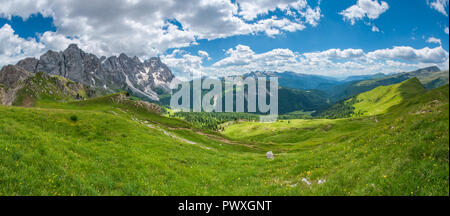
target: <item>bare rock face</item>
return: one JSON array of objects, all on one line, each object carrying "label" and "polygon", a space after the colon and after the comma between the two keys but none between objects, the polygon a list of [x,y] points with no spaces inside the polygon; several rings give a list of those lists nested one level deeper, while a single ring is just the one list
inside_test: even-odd
[{"label": "bare rock face", "polygon": [[26,58],[20,61],[15,65],[21,67],[27,71],[31,72],[35,72],[38,65],[39,60],[35,58]]},{"label": "bare rock face", "polygon": [[71,44],[62,54],[64,57],[65,74],[61,75],[72,80],[83,83],[87,85],[95,86],[95,79],[92,79],[95,71],[98,67],[100,63],[98,58],[94,55],[85,53],[75,45]]},{"label": "bare rock face", "polygon": [[3,67],[1,71],[0,72],[0,84],[2,84],[10,88],[13,88],[21,82],[25,80],[32,75],[31,73],[19,67],[17,67],[13,65],[8,65],[4,67]]},{"label": "bare rock face", "polygon": [[170,92],[168,86],[174,76],[168,67],[158,58],[151,58],[143,62],[137,57],[131,58],[124,54],[117,56],[105,57],[103,56],[99,58],[92,54],[86,53],[75,44],[71,44],[67,49],[61,52],[49,51],[41,56],[38,60],[34,58],[29,58],[19,61],[16,65],[30,72],[35,73],[41,71],[49,74],[62,76],[74,81],[100,89],[111,93],[126,90],[128,90],[139,96],[153,100],[159,100],[156,90],[161,90],[164,92]]},{"label": "bare rock face", "polygon": [[6,100],[6,87],[0,84],[0,105],[4,104]]},{"label": "bare rock face", "polygon": [[[39,60],[36,69],[33,73],[39,72],[40,71],[45,72],[52,75],[56,75],[65,76],[66,72],[65,73],[64,57],[61,52],[56,52],[49,50],[49,51],[42,55]],[[32,68],[27,66],[26,66],[26,68]]]},{"label": "bare rock face", "polygon": [[34,75],[29,72],[19,67],[12,65],[8,65],[3,67],[0,71],[0,104],[5,105],[12,105],[13,101],[16,99],[17,93],[20,89],[24,87],[26,79]]}]

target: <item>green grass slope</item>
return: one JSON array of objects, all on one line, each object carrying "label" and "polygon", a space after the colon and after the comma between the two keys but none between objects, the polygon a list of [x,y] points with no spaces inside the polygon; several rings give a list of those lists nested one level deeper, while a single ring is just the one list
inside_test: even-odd
[{"label": "green grass slope", "polygon": [[[244,168],[244,163],[265,163],[261,152],[255,149],[236,144],[224,144],[218,135],[197,132],[185,122],[175,119],[170,119],[142,109],[128,102],[117,103],[112,100],[116,95],[78,102],[60,103],[42,101],[37,104],[41,107],[28,108],[0,106],[0,190],[0,195],[184,195],[249,194],[258,193],[257,188],[247,188],[246,184],[242,184],[238,179]],[[248,172],[247,176],[256,176],[256,172]],[[225,171],[219,170],[221,166]]]},{"label": "green grass slope", "polygon": [[438,89],[412,97],[389,109],[389,112],[381,115],[355,118],[328,120],[285,120],[272,124],[243,122],[229,126],[223,134],[237,141],[255,143],[267,149],[273,150],[280,161],[291,162],[290,166],[286,167],[289,174],[279,178],[281,182],[296,182],[301,178],[306,178],[314,182],[323,179],[328,181],[323,185],[313,185],[300,194],[317,195],[441,195],[448,196],[449,190],[449,108],[448,99],[449,89],[447,85]]},{"label": "green grass slope", "polygon": [[360,94],[355,98],[356,102],[353,104],[355,115],[376,115],[380,114],[385,113],[392,107],[399,104],[404,100],[408,100],[410,98],[424,93],[425,89],[417,78],[413,78],[398,84],[387,86],[382,86],[378,87],[371,91]]},{"label": "green grass slope", "polygon": [[376,115],[385,113],[392,107],[399,104],[403,101],[424,93],[425,89],[417,78],[413,78],[397,84],[386,86],[380,86],[372,90],[360,94],[349,99],[338,102],[329,108],[316,114],[318,117],[327,118],[341,118],[355,116],[361,116]]},{"label": "green grass slope", "polygon": [[[274,124],[244,123],[231,125],[221,134],[200,130],[181,120],[162,117],[129,101],[116,101],[116,95],[78,102],[60,103],[45,101],[39,102],[32,108],[0,106],[0,195],[445,195],[449,193],[448,85],[409,99],[391,108],[390,112],[375,117],[329,120],[286,120]],[[265,153],[270,150],[275,153],[275,160],[265,159]],[[312,183],[306,185],[303,179]],[[322,185],[318,180],[326,180]]]}]

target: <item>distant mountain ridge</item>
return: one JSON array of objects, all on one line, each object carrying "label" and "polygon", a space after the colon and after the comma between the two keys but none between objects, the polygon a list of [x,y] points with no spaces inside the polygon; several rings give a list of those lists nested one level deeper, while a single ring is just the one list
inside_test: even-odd
[{"label": "distant mountain ridge", "polygon": [[27,58],[19,61],[16,65],[31,73],[42,72],[52,75],[58,75],[69,79],[95,88],[108,93],[113,93],[125,90],[130,91],[137,96],[157,101],[159,101],[158,92],[169,91],[168,85],[174,77],[170,69],[158,58],[154,57],[142,62],[136,56],[131,58],[122,53],[118,57],[114,56],[108,57],[103,56],[99,58],[93,54],[87,53],[82,50],[75,44],[70,44],[66,50],[58,52],[50,50],[38,58]]},{"label": "distant mountain ridge", "polygon": [[280,87],[302,90],[316,90],[325,92],[330,102],[334,102],[357,95],[363,92],[369,91],[379,86],[385,86],[399,83],[412,78],[416,76],[426,89],[430,89],[437,88],[449,83],[449,71],[441,71],[437,66],[431,66],[413,71],[393,74],[386,74],[380,73],[369,75],[355,75],[340,79],[331,77],[307,74],[302,74],[291,72],[283,72],[257,71],[248,73],[242,76],[245,77],[278,77]]},{"label": "distant mountain ridge", "polygon": [[378,74],[366,75],[355,75],[347,77],[342,81],[348,82],[355,81],[356,81],[372,79],[381,78],[387,76],[389,76],[388,75],[381,73],[376,73]]},{"label": "distant mountain ridge", "polygon": [[278,77],[279,85],[283,87],[301,90],[306,90],[317,89],[319,90],[327,87],[336,85],[342,82],[337,79],[332,77],[322,76],[320,75],[302,74],[288,71],[279,73],[281,72],[258,71],[254,71],[256,72],[251,72],[243,75],[243,77]]},{"label": "distant mountain ridge", "polygon": [[[321,91],[317,90],[302,90],[290,88],[279,86],[278,91],[278,113],[282,115],[297,111],[313,112],[327,108],[330,104],[328,102],[325,93]],[[160,104],[168,106],[170,105],[171,95],[165,94],[161,95],[161,99]],[[248,113],[248,90],[247,86],[244,86],[244,112]],[[222,79],[222,90],[221,97],[222,105],[224,108],[225,100],[225,81],[226,80]],[[236,112],[236,91],[233,91],[233,108]],[[193,95],[193,80],[189,81],[190,91]],[[208,89],[202,89],[201,94],[203,96],[211,90]],[[193,97],[190,97],[190,109],[193,110]],[[258,104],[258,93],[256,93],[256,104]],[[257,109],[256,114],[267,114],[259,112],[258,107]],[[268,86],[268,90],[271,91],[269,87]]]},{"label": "distant mountain ridge", "polygon": [[384,86],[396,84],[415,77],[420,81],[423,86],[429,89],[437,88],[449,83],[448,80],[449,75],[448,71],[442,71],[436,66],[428,67],[409,72],[405,72],[391,75],[384,76],[379,78],[358,81],[354,81],[340,84],[333,87],[329,89],[325,90],[329,95],[332,101],[337,101],[353,96],[357,95],[364,92],[369,91],[379,86]]}]

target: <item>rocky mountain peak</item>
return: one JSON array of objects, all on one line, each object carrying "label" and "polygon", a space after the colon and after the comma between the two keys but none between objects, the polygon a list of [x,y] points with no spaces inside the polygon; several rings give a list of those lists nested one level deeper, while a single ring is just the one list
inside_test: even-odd
[{"label": "rocky mountain peak", "polygon": [[141,63],[139,62],[141,62],[139,58],[136,56],[134,56],[133,59],[133,61]]},{"label": "rocky mountain peak", "polygon": [[129,60],[130,59],[125,53],[121,53],[119,56],[119,59]]},{"label": "rocky mountain peak", "polygon": [[77,44],[71,44],[65,49],[68,50],[81,50],[78,46]]},{"label": "rocky mountain peak", "polygon": [[123,53],[118,56],[104,57],[98,58],[95,54],[86,53],[75,44],[71,44],[63,51],[58,52],[49,50],[38,59],[34,58],[27,58],[19,61],[16,65],[27,71],[34,73],[41,71],[53,75],[57,75],[65,77],[69,79],[110,93],[127,90],[132,92],[136,95],[153,100],[159,100],[158,96],[155,91],[157,88],[169,91],[168,85],[174,76],[168,67],[157,57],[151,58],[142,62],[136,55],[132,58]]},{"label": "rocky mountain peak", "polygon": [[425,68],[419,70],[421,71],[436,72],[442,71],[441,70],[439,67],[435,66],[432,66],[428,67]]}]

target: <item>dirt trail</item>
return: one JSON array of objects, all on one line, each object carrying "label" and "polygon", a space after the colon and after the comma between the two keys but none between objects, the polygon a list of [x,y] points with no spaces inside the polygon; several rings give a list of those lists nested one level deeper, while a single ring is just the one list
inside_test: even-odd
[{"label": "dirt trail", "polygon": [[223,137],[211,134],[200,132],[202,131],[193,130],[189,128],[168,128],[168,130],[187,130],[192,131],[202,136],[206,136],[211,139],[216,141],[228,144],[235,145],[240,145],[245,146],[251,148],[256,148],[254,145],[241,143],[239,142],[229,140]]},{"label": "dirt trail", "polygon": [[[141,120],[135,117],[136,116],[131,116],[131,119],[136,122],[146,126],[150,128],[155,129],[160,131],[167,136],[189,144],[196,145],[204,149],[211,150],[217,150],[217,149],[209,147],[203,145],[190,140],[185,139],[167,131],[159,126],[160,125],[149,123],[151,122]],[[206,136],[210,139],[219,142],[234,145],[239,145],[244,146],[255,149],[258,148],[254,145],[241,143],[234,141],[229,140],[223,137],[215,135],[202,132],[194,129],[188,128],[173,128],[169,127],[166,129],[172,131],[181,130],[185,130],[192,131],[202,136]],[[120,110],[121,112],[129,114],[129,113],[121,109]],[[115,114],[110,113],[114,115],[118,113],[115,113]]]}]

